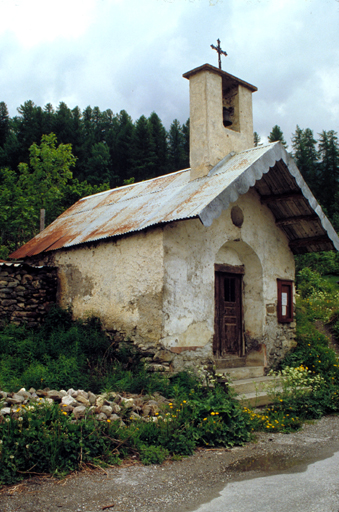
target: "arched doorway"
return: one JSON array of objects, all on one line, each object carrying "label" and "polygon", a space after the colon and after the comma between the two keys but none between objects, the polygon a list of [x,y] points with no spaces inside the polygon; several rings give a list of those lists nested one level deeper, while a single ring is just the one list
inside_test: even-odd
[{"label": "arched doorway", "polygon": [[223,245],[217,253],[215,263],[215,330],[213,347],[214,357],[219,358],[238,356],[244,356],[246,352],[245,341],[245,332],[249,333],[251,338],[261,338],[263,334],[264,322],[263,293],[263,276],[261,263],[257,255],[249,245],[242,241],[230,241]]}]

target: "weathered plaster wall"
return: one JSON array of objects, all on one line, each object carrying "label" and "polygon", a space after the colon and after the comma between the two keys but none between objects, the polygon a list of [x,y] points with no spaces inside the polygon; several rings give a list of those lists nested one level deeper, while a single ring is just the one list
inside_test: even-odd
[{"label": "weathered plaster wall", "polygon": [[76,247],[52,252],[48,255],[49,263],[59,267],[59,289],[58,294],[60,304],[65,307],[71,305],[75,318],[81,318],[92,315],[100,317],[106,330],[118,331],[136,341],[142,341],[146,343],[157,343],[162,327],[163,260],[163,236],[161,227],[128,236],[106,241],[102,241],[96,244]]},{"label": "weathered plaster wall", "polygon": [[[47,257],[48,263],[59,268],[59,295],[61,306],[72,306],[75,317],[98,315],[107,330],[116,331],[136,342],[149,356],[153,363],[165,363],[175,370],[211,360],[214,329],[214,263],[220,263],[245,266],[244,284],[244,306],[245,338],[248,350],[265,343],[269,363],[273,364],[290,348],[293,341],[293,326],[278,324],[276,312],[277,294],[277,278],[294,280],[294,259],[285,236],[276,226],[273,216],[268,208],[260,203],[259,195],[252,189],[247,194],[243,195],[216,219],[210,227],[206,227],[197,219],[184,220],[123,237],[49,253]],[[245,219],[241,227],[235,226],[231,218],[231,210],[236,204],[241,210]]]},{"label": "weathered plaster wall", "polygon": [[191,179],[207,175],[210,169],[214,166],[226,155],[233,151],[238,152],[253,147],[252,92],[240,84],[237,88],[237,115],[232,128],[225,128],[223,124],[223,112],[222,79],[218,74],[205,70],[190,76],[190,155]]},{"label": "weathered plaster wall", "polygon": [[[243,195],[209,227],[205,227],[196,219],[170,224],[164,227],[164,264],[165,272],[164,301],[164,326],[162,342],[165,346],[175,351],[196,347],[208,347],[211,353],[214,328],[214,263],[222,263],[234,265],[245,264],[244,285],[244,314],[246,337],[249,346],[265,342],[269,362],[277,358],[278,347],[284,344],[290,348],[294,331],[287,326],[278,325],[276,313],[277,293],[277,278],[293,280],[295,268],[293,255],[289,248],[287,239],[275,224],[274,217],[268,208],[261,204],[258,194],[253,189]],[[243,212],[244,221],[241,227],[236,227],[231,220],[231,208],[237,204]]]}]

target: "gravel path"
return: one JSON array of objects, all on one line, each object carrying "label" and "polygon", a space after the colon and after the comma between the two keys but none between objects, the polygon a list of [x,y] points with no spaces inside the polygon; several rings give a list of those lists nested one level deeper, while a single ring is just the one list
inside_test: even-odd
[{"label": "gravel path", "polygon": [[160,466],[143,466],[132,461],[124,466],[102,470],[85,471],[79,474],[72,475],[61,481],[50,478],[33,478],[18,485],[0,489],[0,512],[57,512],[96,512],[102,510],[118,512],[180,512],[189,511],[217,496],[227,482],[275,473],[291,468],[302,471],[310,463],[330,456],[339,449],[339,416],[328,416],[316,422],[306,424],[301,431],[291,434],[259,433],[255,442],[231,449],[199,450],[191,457],[175,462],[167,462]]}]

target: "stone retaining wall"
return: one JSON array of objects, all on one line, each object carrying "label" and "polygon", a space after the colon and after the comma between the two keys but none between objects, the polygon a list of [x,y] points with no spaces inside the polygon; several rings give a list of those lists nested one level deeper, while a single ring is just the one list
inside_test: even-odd
[{"label": "stone retaining wall", "polygon": [[63,413],[70,416],[75,420],[89,416],[94,416],[100,421],[107,421],[109,422],[119,420],[122,425],[131,421],[139,420],[157,422],[159,418],[165,418],[172,401],[157,393],[152,396],[146,396],[131,394],[125,397],[113,392],[96,395],[89,391],[69,389],[68,391],[62,390],[58,391],[47,388],[43,390],[36,390],[33,388],[27,391],[23,388],[16,393],[9,393],[0,390],[0,423],[10,416],[19,420],[25,412],[33,410],[44,404],[58,403],[62,409]]},{"label": "stone retaining wall", "polygon": [[36,327],[40,325],[45,315],[52,304],[56,303],[57,283],[57,269],[53,267],[36,267],[21,263],[0,262],[0,318],[9,321],[18,325],[24,323],[29,327]]}]

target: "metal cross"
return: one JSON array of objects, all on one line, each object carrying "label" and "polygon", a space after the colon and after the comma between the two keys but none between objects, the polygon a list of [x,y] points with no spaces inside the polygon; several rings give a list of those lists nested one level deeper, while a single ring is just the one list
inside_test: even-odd
[{"label": "metal cross", "polygon": [[218,54],[218,57],[219,69],[221,69],[221,54],[224,54],[222,55],[227,56],[227,53],[221,49],[220,45],[220,41],[221,40],[217,39],[218,46],[217,47],[212,44],[210,45],[212,49],[216,50]]}]

